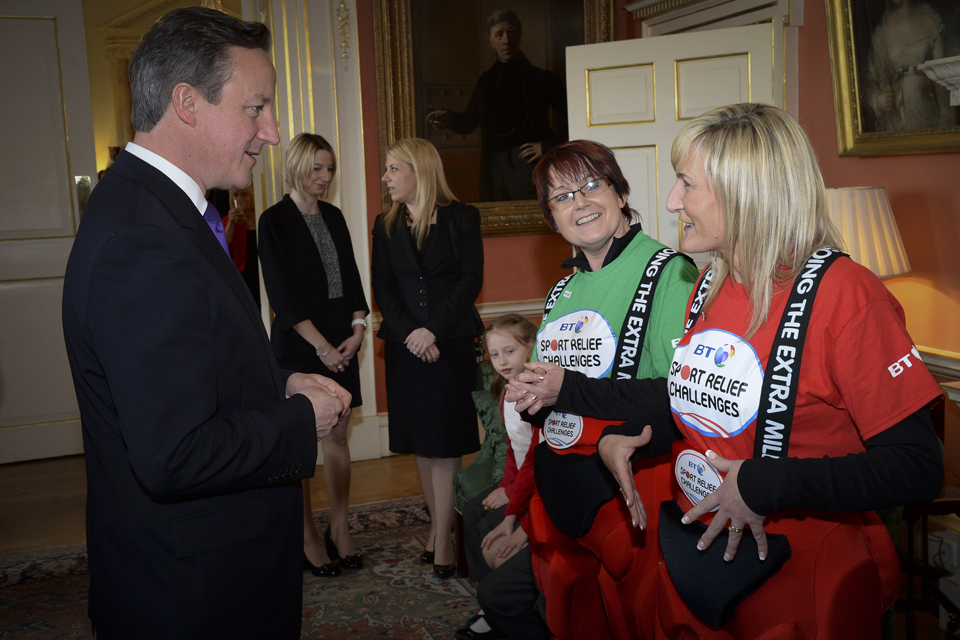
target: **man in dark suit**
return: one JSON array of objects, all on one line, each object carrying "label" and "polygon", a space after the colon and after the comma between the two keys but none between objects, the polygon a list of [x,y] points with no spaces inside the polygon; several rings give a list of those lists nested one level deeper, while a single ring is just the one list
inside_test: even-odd
[{"label": "man in dark suit", "polygon": [[272,107],[276,73],[266,54],[271,38],[264,24],[242,22],[220,12],[193,7],[171,11],[148,31],[130,62],[135,137],[94,191],[71,252],[64,283],[63,327],[82,420],[88,486],[87,537],[91,581],[89,613],[98,638],[298,638],[300,629],[302,580],[302,478],[314,475],[318,443],[349,409],[350,394],[324,377],[279,373],[263,326],[247,287],[216,236],[216,212],[206,220],[205,190],[247,187],[260,148],[279,142]]}]

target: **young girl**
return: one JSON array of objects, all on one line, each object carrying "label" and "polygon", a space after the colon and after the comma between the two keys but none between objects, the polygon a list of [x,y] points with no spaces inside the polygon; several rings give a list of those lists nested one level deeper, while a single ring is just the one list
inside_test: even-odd
[{"label": "young girl", "polygon": [[[498,527],[504,519],[504,512],[511,499],[515,482],[527,472],[532,472],[532,467],[524,463],[532,438],[531,425],[523,421],[514,408],[514,403],[504,401],[503,389],[512,378],[524,370],[524,363],[529,361],[535,344],[536,327],[520,315],[510,313],[499,317],[491,322],[485,333],[485,341],[491,364],[498,375],[491,385],[491,393],[499,398],[506,431],[508,448],[503,481],[483,491],[468,502],[463,509],[464,537],[469,577],[478,582],[527,543],[521,527],[518,534],[493,536],[489,533]],[[465,637],[502,637],[498,635],[485,636],[491,631],[480,613],[458,632],[457,638],[469,630],[476,634]]]}]

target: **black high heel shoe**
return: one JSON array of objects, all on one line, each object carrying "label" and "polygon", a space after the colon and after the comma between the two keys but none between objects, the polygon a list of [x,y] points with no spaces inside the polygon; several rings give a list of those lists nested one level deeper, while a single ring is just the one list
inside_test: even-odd
[{"label": "black high heel shoe", "polygon": [[330,524],[328,524],[324,537],[327,552],[329,557],[335,558],[339,561],[339,565],[345,569],[354,570],[362,568],[363,564],[363,556],[358,554],[343,556],[339,556],[338,550],[332,539]]},{"label": "black high heel shoe", "polygon": [[420,562],[426,564],[433,564],[435,557],[435,551],[431,550],[427,550],[425,546],[421,553],[419,557]]},{"label": "black high heel shoe", "polygon": [[304,570],[309,570],[314,576],[326,578],[339,577],[342,573],[340,566],[339,560],[332,560],[328,563],[323,564],[319,566],[314,565],[305,554],[303,556]]},{"label": "black high heel shoe", "polygon": [[450,564],[444,565],[433,564],[433,572],[436,577],[443,580],[450,578],[455,573],[456,567],[456,562]]}]

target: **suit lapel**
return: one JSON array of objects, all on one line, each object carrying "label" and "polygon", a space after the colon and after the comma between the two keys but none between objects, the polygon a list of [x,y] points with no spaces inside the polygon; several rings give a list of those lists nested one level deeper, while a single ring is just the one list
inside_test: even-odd
[{"label": "suit lapel", "polygon": [[274,362],[260,315],[253,303],[250,292],[233,262],[223,249],[216,237],[185,192],[158,169],[127,152],[122,152],[110,169],[141,185],[157,197],[180,226],[189,231],[200,250],[211,263],[240,301],[260,337],[261,346],[269,361]]}]

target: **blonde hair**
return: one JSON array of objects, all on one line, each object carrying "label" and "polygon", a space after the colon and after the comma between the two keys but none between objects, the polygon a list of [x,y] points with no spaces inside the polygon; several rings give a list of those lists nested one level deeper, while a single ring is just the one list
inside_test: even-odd
[{"label": "blonde hair", "polygon": [[715,254],[711,264],[714,274],[704,309],[713,302],[728,275],[735,255],[739,261],[739,271],[752,309],[745,340],[767,322],[773,294],[792,282],[808,258],[816,251],[825,247],[842,248],[842,238],[830,221],[826,210],[824,184],[815,153],[805,133],[796,121],[782,110],[768,105],[744,103],[715,109],[689,122],[680,132],[672,146],[671,161],[675,169],[687,162],[699,162],[724,215],[725,245],[722,254]]},{"label": "blonde hair", "polygon": [[333,159],[334,173],[337,167],[335,154],[331,145],[320,135],[303,132],[294,137],[284,157],[284,180],[290,188],[302,194],[306,191],[306,182],[313,169],[316,153],[321,150],[328,151]]},{"label": "blonde hair", "polygon": [[[495,318],[485,330],[484,337],[492,333],[503,333],[511,336],[520,344],[532,351],[536,340],[537,327],[525,318],[515,313],[507,313]],[[501,375],[497,374],[491,385],[491,392],[494,396],[499,397],[507,382]]]},{"label": "blonde hair", "polygon": [[413,219],[412,228],[418,250],[429,232],[432,214],[435,207],[449,205],[455,198],[446,181],[440,156],[436,149],[429,141],[418,138],[404,138],[396,141],[388,147],[386,153],[396,159],[411,165],[417,179],[415,196],[412,203],[405,204],[394,202],[389,210],[383,215],[383,223],[388,236],[405,206],[411,211]]}]

